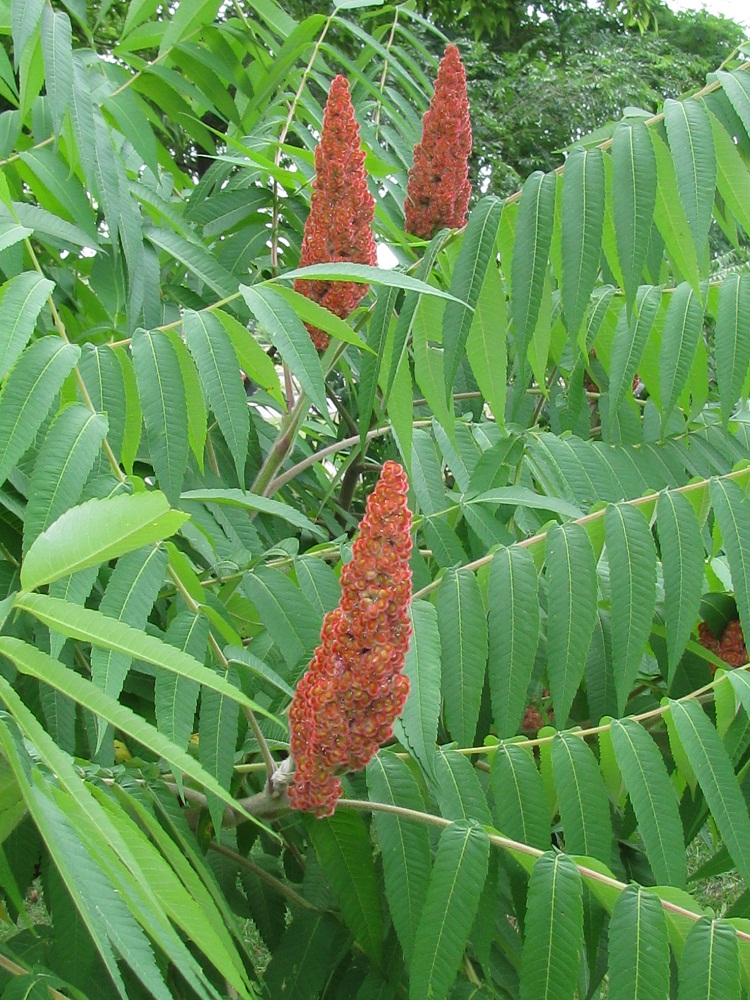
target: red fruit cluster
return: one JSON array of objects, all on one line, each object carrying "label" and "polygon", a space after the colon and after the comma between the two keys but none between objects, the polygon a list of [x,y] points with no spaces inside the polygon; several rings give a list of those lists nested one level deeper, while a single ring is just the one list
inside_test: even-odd
[{"label": "red fruit cluster", "polygon": [[[736,620],[730,622],[726,627],[720,640],[715,637],[705,622],[700,622],[698,630],[700,644],[716,654],[730,666],[736,667],[748,664],[748,655],[740,622]],[[713,665],[711,671],[715,671]]]},{"label": "red fruit cluster", "polygon": [[[310,212],[305,224],[299,265],[348,262],[376,265],[376,249],[372,231],[375,202],[368,189],[358,125],[355,118],[347,80],[340,75],[333,80],[324,111],[321,138],[315,152],[315,176]],[[296,279],[294,288],[344,320],[355,309],[368,289],[367,285],[354,282],[335,282]],[[306,324],[315,347],[320,350],[326,348],[330,339],[324,331]]]},{"label": "red fruit cluster", "polygon": [[471,150],[472,140],[465,72],[457,47],[448,44],[438,72],[433,98],[423,120],[422,140],[414,149],[414,164],[409,173],[405,206],[405,231],[428,240],[442,227],[459,228],[465,225],[471,188],[468,176],[468,160]]},{"label": "red fruit cluster", "polygon": [[289,712],[291,753],[297,765],[288,800],[294,809],[314,812],[320,817],[332,814],[342,789],[336,773],[362,769],[382,744],[392,736],[393,723],[403,709],[410,683],[402,672],[411,630],[408,609],[411,597],[410,540],[411,514],[407,506],[408,482],[403,468],[388,460],[368,501],[359,536],[353,545],[351,561],[343,568],[341,577],[342,595],[338,608],[324,616],[320,644],[309,667],[298,684]]}]

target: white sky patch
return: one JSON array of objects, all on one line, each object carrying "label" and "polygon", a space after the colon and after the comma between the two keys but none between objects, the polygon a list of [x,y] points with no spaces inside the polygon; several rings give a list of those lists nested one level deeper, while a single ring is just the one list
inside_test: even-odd
[{"label": "white sky patch", "polygon": [[724,16],[732,19],[750,29],[750,3],[746,0],[705,0],[705,2],[698,2],[687,0],[668,0],[669,6],[676,11],[705,9],[711,13]]},{"label": "white sky patch", "polygon": [[380,268],[387,269],[392,269],[397,266],[398,260],[396,256],[386,244],[379,242],[376,247],[377,251],[377,263]]}]

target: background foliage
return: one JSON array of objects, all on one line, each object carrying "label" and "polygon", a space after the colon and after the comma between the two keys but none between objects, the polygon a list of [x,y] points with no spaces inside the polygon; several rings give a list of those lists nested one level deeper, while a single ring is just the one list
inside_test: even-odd
[{"label": "background foliage", "polygon": [[[410,5],[371,7],[354,0],[297,21],[271,0],[229,6],[188,0],[162,19],[155,3],[53,6],[32,0],[2,8],[0,163],[0,875],[8,924],[0,952],[2,997],[456,997],[738,997],[750,992],[750,681],[697,641],[699,620],[719,636],[734,618],[750,630],[750,441],[747,402],[750,355],[750,65],[739,52],[691,96],[666,99],[657,114],[632,107],[601,136],[572,124],[564,166],[545,159],[507,199],[479,191],[465,231],[439,233],[427,247],[403,234],[402,193],[443,39]],[[286,707],[339,595],[338,572],[381,462],[391,456],[408,468],[416,521],[409,698],[392,745],[346,782],[347,796],[329,821],[293,814],[264,794],[269,752],[280,762],[287,750]],[[317,272],[369,281],[371,294],[346,324],[291,291],[327,85],[337,71],[350,77],[377,205],[376,232],[400,260],[394,271],[338,265]],[[702,907],[690,890],[697,878],[733,870],[742,890],[722,913]],[[302,321],[327,329],[334,341],[319,358]],[[24,899],[32,882],[46,913],[31,924]],[[699,843],[707,862],[688,876],[685,847]]]}]

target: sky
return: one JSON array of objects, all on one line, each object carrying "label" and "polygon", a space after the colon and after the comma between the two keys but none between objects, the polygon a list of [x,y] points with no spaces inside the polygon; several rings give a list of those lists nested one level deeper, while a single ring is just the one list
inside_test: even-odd
[{"label": "sky", "polygon": [[706,3],[686,0],[668,0],[669,5],[673,10],[698,9],[704,7],[709,11],[715,14],[722,14],[750,28],[750,0],[705,0]]}]

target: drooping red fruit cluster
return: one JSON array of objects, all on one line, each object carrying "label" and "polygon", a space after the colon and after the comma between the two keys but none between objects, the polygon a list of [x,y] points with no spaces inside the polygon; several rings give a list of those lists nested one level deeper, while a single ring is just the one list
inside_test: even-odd
[{"label": "drooping red fruit cluster", "polygon": [[423,120],[422,141],[415,146],[413,167],[409,172],[405,205],[405,229],[409,233],[429,240],[440,228],[459,228],[465,225],[471,188],[468,176],[468,159],[471,152],[472,139],[465,71],[456,45],[448,45],[439,68],[432,100]]},{"label": "drooping red fruit cluster", "polygon": [[[747,664],[749,660],[742,629],[739,619],[728,623],[722,635],[718,640],[705,622],[700,622],[698,630],[700,644],[716,654],[731,667],[737,667]],[[711,668],[714,673],[716,669],[712,664]]]},{"label": "drooping red fruit cluster", "polygon": [[[376,262],[376,249],[372,231],[375,202],[368,189],[358,125],[355,118],[347,80],[339,74],[332,82],[324,112],[321,138],[315,152],[315,176],[310,211],[305,224],[299,265],[350,262],[374,266]],[[336,282],[296,279],[295,290],[325,307],[344,320],[357,306],[369,288],[366,284],[352,282]],[[326,348],[330,338],[324,331],[306,324],[315,347],[320,350]]]},{"label": "drooping red fruit cluster", "polygon": [[310,665],[298,684],[289,712],[291,752],[297,766],[289,794],[291,807],[314,812],[320,817],[332,814],[342,789],[336,772],[361,770],[382,744],[392,736],[393,723],[403,709],[410,685],[402,670],[408,648],[411,630],[408,609],[411,597],[410,540],[411,514],[406,501],[408,482],[403,468],[388,460],[368,501],[359,536],[353,545],[351,561],[343,568],[341,577],[342,595],[338,608],[324,616],[320,643]]}]

